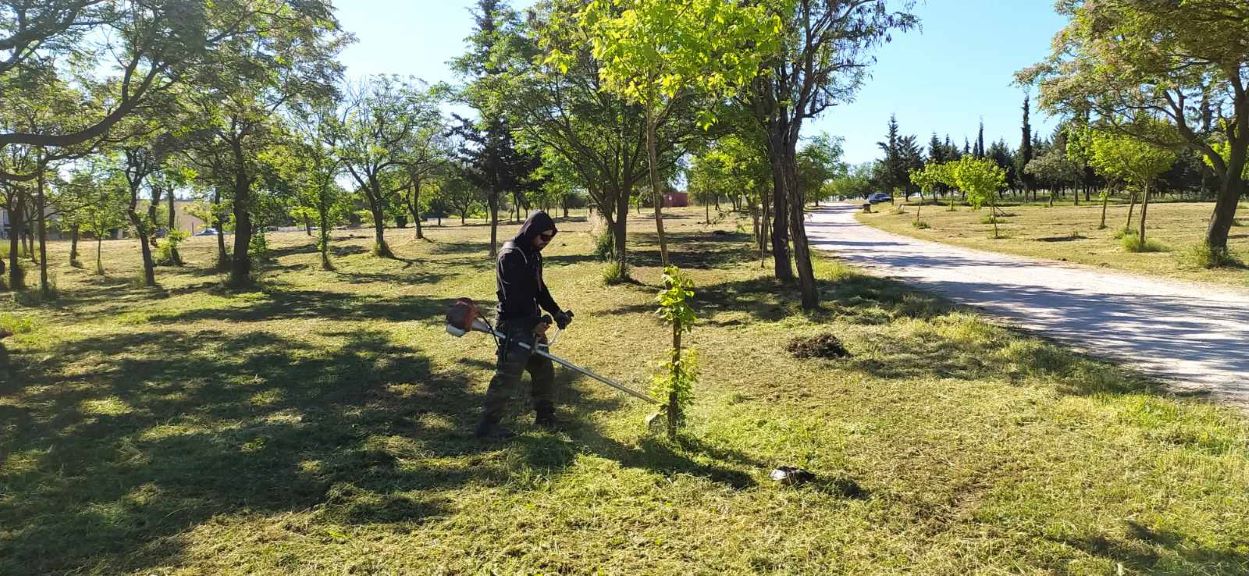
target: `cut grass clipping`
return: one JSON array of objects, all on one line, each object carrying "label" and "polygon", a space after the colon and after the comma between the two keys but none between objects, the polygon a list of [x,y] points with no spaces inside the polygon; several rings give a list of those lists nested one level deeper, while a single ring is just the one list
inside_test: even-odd
[{"label": "cut grass clipping", "polygon": [[826,333],[811,337],[800,337],[792,339],[787,346],[788,352],[796,358],[813,358],[836,359],[850,357],[849,351],[845,348],[837,337],[831,334]]}]

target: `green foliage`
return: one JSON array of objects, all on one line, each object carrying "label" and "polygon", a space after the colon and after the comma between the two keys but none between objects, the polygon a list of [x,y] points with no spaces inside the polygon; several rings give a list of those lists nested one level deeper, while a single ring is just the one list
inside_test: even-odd
[{"label": "green foliage", "polygon": [[1004,170],[991,160],[969,156],[965,156],[952,163],[951,176],[958,189],[966,193],[968,201],[975,208],[979,208],[988,203],[992,203],[996,197],[996,193],[1006,185]]},{"label": "green foliage", "polygon": [[178,248],[180,244],[190,236],[188,232],[178,229],[173,229],[168,232],[165,238],[158,242],[158,248],[156,262],[161,265],[180,266],[183,264]]},{"label": "green foliage", "polygon": [[1090,163],[1099,172],[1109,178],[1118,179],[1138,188],[1144,188],[1153,180],[1170,168],[1177,158],[1174,152],[1134,137],[1105,132],[1094,132],[1090,146],[1091,154]]},{"label": "green foliage", "polygon": [[251,258],[258,262],[266,261],[269,257],[270,252],[269,250],[267,236],[263,229],[256,231],[250,239],[248,251]]},{"label": "green foliage", "polygon": [[615,252],[614,237],[611,230],[605,230],[595,236],[594,255],[599,259],[605,261],[610,261],[613,257]]},{"label": "green foliage", "polygon": [[[684,92],[695,90],[718,96],[729,96],[747,85],[758,73],[763,59],[775,48],[782,32],[780,18],[769,16],[762,7],[715,0],[688,0],[681,2],[666,0],[592,0],[580,15],[583,24],[591,33],[594,57],[600,61],[604,89],[656,112]],[[703,123],[708,127],[714,120],[714,115],[704,110]]]},{"label": "green foliage", "polygon": [[1124,234],[1121,238],[1121,246],[1125,251],[1135,253],[1142,253],[1163,252],[1168,250],[1166,246],[1152,239],[1142,242],[1140,236],[1134,231]]},{"label": "green foliage", "polygon": [[653,397],[671,400],[675,398],[677,408],[675,412],[678,416],[677,421],[678,426],[684,423],[685,416],[694,399],[694,388],[698,380],[699,374],[698,355],[696,350],[690,349],[680,351],[680,359],[675,362],[670,359],[661,364],[658,371],[652,378],[649,392]]},{"label": "green foliage", "polygon": [[35,320],[30,315],[21,315],[9,313],[2,313],[0,316],[0,330],[12,334],[24,334],[33,332],[36,326]]},{"label": "green foliage", "polygon": [[664,269],[662,278],[663,288],[659,292],[656,300],[659,306],[655,314],[666,322],[672,325],[677,332],[682,333],[690,331],[697,318],[690,304],[694,294],[692,280],[676,266],[669,266]]},{"label": "green foliage", "polygon": [[821,133],[809,141],[799,150],[796,159],[799,188],[807,200],[819,200],[825,184],[835,178],[847,172],[847,165],[842,161],[843,147],[842,149],[843,138]]},{"label": "green foliage", "polygon": [[611,259],[605,267],[602,274],[604,284],[609,285],[621,284],[630,280],[629,269],[627,265]]},{"label": "green foliage", "polygon": [[668,434],[671,439],[675,437],[677,428],[683,421],[689,405],[693,397],[693,388],[697,378],[697,360],[692,351],[682,350],[681,335],[691,330],[697,318],[690,304],[694,294],[692,280],[675,266],[666,266],[663,275],[663,287],[655,298],[659,306],[655,314],[673,327],[673,346],[669,359],[663,366],[665,371],[656,376],[652,384],[652,392],[659,398],[666,398],[668,419]]},{"label": "green foliage", "polygon": [[872,164],[862,164],[853,166],[844,174],[834,178],[829,184],[832,195],[845,198],[865,198],[873,192],[874,188],[872,180]]},{"label": "green foliage", "polygon": [[1212,247],[1205,242],[1201,242],[1192,246],[1182,254],[1181,259],[1184,263],[1198,268],[1209,269],[1227,267],[1238,267],[1244,265],[1229,249]]}]

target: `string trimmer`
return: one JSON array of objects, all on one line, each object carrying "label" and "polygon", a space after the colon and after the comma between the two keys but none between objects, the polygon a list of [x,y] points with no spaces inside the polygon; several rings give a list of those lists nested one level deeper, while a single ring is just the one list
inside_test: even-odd
[{"label": "string trimmer", "polygon": [[[460,298],[450,305],[446,314],[446,331],[453,336],[459,338],[473,331],[491,334],[498,342],[502,342],[507,336],[493,328],[481,315],[480,310],[472,299]],[[538,344],[534,346],[522,341],[513,342],[518,346],[549,359],[560,365],[598,381],[627,394],[653,404],[663,404],[646,394],[550,353],[549,345],[557,339],[560,333],[558,329],[546,345]],[[649,428],[661,428],[664,423],[664,417],[661,411],[647,416],[645,422]]]}]

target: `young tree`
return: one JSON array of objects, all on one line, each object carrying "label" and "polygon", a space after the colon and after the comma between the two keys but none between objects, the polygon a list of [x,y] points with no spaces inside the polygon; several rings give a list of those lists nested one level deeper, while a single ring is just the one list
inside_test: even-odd
[{"label": "young tree", "polygon": [[[629,203],[632,193],[646,177],[646,118],[640,107],[611,92],[601,90],[601,63],[592,52],[592,29],[578,16],[585,4],[579,0],[558,0],[539,4],[523,33],[508,40],[517,48],[507,53],[513,57],[507,68],[507,112],[521,146],[543,149],[543,163],[562,161],[589,196],[598,214],[606,221],[611,234],[615,269],[627,277],[627,236]],[[659,164],[667,169],[685,152],[696,129],[685,99],[656,127]]]},{"label": "young tree", "polygon": [[339,155],[347,171],[355,181],[365,198],[372,217],[375,235],[374,254],[383,257],[394,257],[384,238],[385,223],[395,194],[402,188],[398,179],[388,177],[404,172],[406,158],[418,133],[428,122],[428,117],[437,114],[434,102],[414,84],[390,76],[374,76],[352,90],[341,121],[343,131],[339,139]]},{"label": "young tree", "polygon": [[976,210],[987,202],[990,207],[990,219],[994,227],[994,238],[999,238],[999,231],[997,223],[996,206],[997,192],[1005,186],[1005,171],[999,167],[991,160],[969,156],[965,156],[951,166],[951,176],[959,189],[966,193],[968,200]]},{"label": "young tree", "polygon": [[[1142,140],[1114,133],[1099,132],[1094,134],[1091,146],[1093,167],[1108,177],[1119,179],[1142,191],[1142,207],[1136,243],[1141,247],[1146,246],[1146,220],[1150,194],[1151,183],[1174,164],[1176,156],[1172,151]],[[1131,227],[1131,212],[1125,230]]]},{"label": "young tree", "polygon": [[1067,158],[1065,152],[1065,147],[1054,146],[1032,160],[1025,167],[1025,173],[1031,175],[1035,182],[1049,188],[1049,206],[1053,206],[1057,190],[1076,184],[1080,176],[1080,170],[1078,166]]},{"label": "young tree", "polygon": [[[919,169],[912,168],[909,173],[910,181],[922,191],[931,192],[935,201],[936,195],[936,190],[950,180],[950,164],[931,162]],[[922,201],[916,209],[915,222],[917,226],[920,221],[920,213],[922,206]]]},{"label": "young tree", "polygon": [[[593,56],[599,61],[603,89],[641,107],[645,118],[648,171],[662,264],[667,266],[669,258],[662,216],[662,195],[659,160],[658,127],[685,99],[703,96],[728,97],[749,84],[758,73],[763,58],[775,46],[780,24],[779,19],[765,17],[762,7],[719,0],[687,0],[679,3],[666,0],[591,0],[581,15],[582,23],[592,31]],[[703,126],[710,126],[714,120],[713,108],[706,106],[700,109]]]},{"label": "young tree", "polygon": [[[803,216],[804,194],[797,177],[797,145],[804,120],[817,116],[829,107],[850,99],[861,84],[867,68],[873,60],[870,52],[897,31],[909,29],[917,22],[910,13],[889,11],[886,0],[766,0],[759,3],[771,18],[772,29],[761,33],[780,42],[779,50],[767,50],[762,73],[754,83],[750,98],[756,117],[768,136],[766,141],[773,172],[775,191],[773,201],[778,219],[776,228],[785,230],[793,244],[804,310],[818,307],[819,296],[811,263]],[[774,260],[784,259],[784,265],[777,264],[778,277],[789,277],[787,239],[782,236],[773,240]]]},{"label": "young tree", "polygon": [[127,225],[128,219],[127,213],[130,197],[129,187],[120,174],[114,174],[97,183],[97,185],[83,188],[84,199],[77,217],[84,232],[92,235],[96,241],[96,274],[105,275],[102,259],[102,245],[104,238]]},{"label": "young tree", "polygon": [[291,110],[289,153],[280,167],[286,171],[284,175],[294,186],[293,202],[299,212],[318,225],[317,244],[322,270],[333,270],[333,265],[328,253],[333,228],[350,210],[350,194],[335,181],[342,165],[337,153],[338,138],[340,131],[333,98],[299,102]]},{"label": "young tree", "polygon": [[217,190],[228,193],[233,215],[234,239],[228,284],[237,287],[251,285],[252,261],[248,252],[252,242],[253,216],[264,203],[256,187],[261,175],[258,157],[265,148],[280,142],[279,110],[299,98],[311,98],[333,94],[343,68],[334,58],[351,37],[342,33],[326,0],[286,1],[251,12],[235,24],[258,32],[228,43],[211,53],[204,65],[194,69],[194,90],[181,95],[197,122],[195,143],[201,156],[199,166],[216,170],[205,179]]}]

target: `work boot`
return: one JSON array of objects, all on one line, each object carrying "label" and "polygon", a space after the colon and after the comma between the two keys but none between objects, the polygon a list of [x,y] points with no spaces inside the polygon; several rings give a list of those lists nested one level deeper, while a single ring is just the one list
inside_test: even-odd
[{"label": "work boot", "polygon": [[548,431],[554,432],[563,430],[566,424],[557,418],[556,419],[555,410],[553,404],[547,403],[541,403],[535,407],[535,425]]},{"label": "work boot", "polygon": [[478,439],[485,440],[508,440],[513,438],[517,435],[510,430],[502,426],[495,420],[483,419],[477,426],[473,435]]}]

